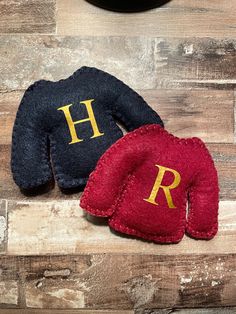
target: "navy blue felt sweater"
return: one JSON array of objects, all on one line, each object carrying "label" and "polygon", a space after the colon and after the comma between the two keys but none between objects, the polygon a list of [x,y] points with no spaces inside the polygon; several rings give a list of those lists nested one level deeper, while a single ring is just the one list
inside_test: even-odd
[{"label": "navy blue felt sweater", "polygon": [[149,107],[142,97],[122,82],[113,76],[96,68],[82,67],[67,79],[54,82],[42,80],[35,83],[26,90],[18,110],[13,131],[12,156],[11,163],[14,181],[21,189],[31,189],[42,185],[50,181],[54,175],[60,187],[65,188],[83,187],[101,155],[118,139],[123,135],[121,129],[117,126],[116,121],[120,121],[129,132],[145,124],[163,124],[157,113]]}]

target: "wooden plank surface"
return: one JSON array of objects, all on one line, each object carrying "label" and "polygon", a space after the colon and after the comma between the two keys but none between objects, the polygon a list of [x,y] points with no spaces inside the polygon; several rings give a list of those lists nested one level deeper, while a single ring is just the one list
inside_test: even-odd
[{"label": "wooden plank surface", "polygon": [[[171,313],[196,314],[235,313],[236,309],[236,146],[235,94],[236,82],[236,21],[235,16],[236,2],[224,0],[173,0],[161,7],[144,13],[128,14],[114,13],[97,8],[83,0],[0,0],[0,255],[0,314],[34,314],[38,313],[53,314],[167,314]],[[96,219],[84,213],[79,206],[80,193],[65,195],[56,187],[50,186],[45,193],[36,195],[22,194],[12,180],[9,163],[12,127],[19,102],[25,89],[33,82],[40,79],[57,80],[67,77],[83,65],[94,66],[112,73],[138,91],[162,117],[168,130],[181,137],[198,136],[205,140],[214,159],[219,173],[220,189],[219,233],[212,241],[198,241],[185,237],[178,245],[158,245],[112,233],[104,219]]]},{"label": "wooden plank surface", "polygon": [[16,114],[16,112],[19,106],[20,101],[23,95],[23,91],[18,91],[20,92],[9,92],[1,93],[0,91],[0,133],[1,135],[0,140],[0,144],[11,144],[12,138],[12,130]]},{"label": "wooden plank surface", "polygon": [[0,254],[2,254],[6,252],[7,246],[7,204],[5,200],[0,200]]},{"label": "wooden plank surface", "polygon": [[133,311],[127,310],[123,310],[119,311],[113,310],[72,310],[48,309],[0,309],[0,314],[57,314],[168,314],[172,313],[185,314],[235,314],[236,310],[236,307],[220,307],[216,308],[200,308],[192,309],[188,308],[184,309],[177,308],[157,309],[137,309]]},{"label": "wooden plank surface", "polygon": [[236,308],[234,307],[223,307],[217,308],[213,307],[215,308],[204,308],[188,309],[190,308],[184,309],[175,309],[171,308],[165,309],[145,309],[137,310],[136,309],[135,314],[171,314],[175,313],[182,314],[235,314],[236,310]]},{"label": "wooden plank surface", "polygon": [[234,96],[232,91],[222,90],[214,90],[205,88],[203,89],[194,89],[190,90],[186,89],[169,89],[141,90],[139,92],[153,109],[160,114],[164,121],[166,129],[177,136],[182,137],[192,137],[196,136],[202,138],[205,142],[228,143],[233,142],[234,122],[233,116],[234,104]]},{"label": "wooden plank surface", "polygon": [[56,0],[0,0],[0,33],[54,33],[56,26],[56,15],[55,17],[56,9]]},{"label": "wooden plank surface", "polygon": [[[19,190],[18,186],[14,183],[10,167],[10,157],[11,149],[10,145],[0,145],[0,199],[29,200],[43,200],[47,199],[50,200],[77,199],[80,197],[80,193],[68,194],[63,193],[56,185],[50,185],[44,189],[38,191],[38,193],[28,194],[23,193]],[[222,200],[235,200],[236,196],[236,144],[208,144],[208,147],[215,161],[216,167],[218,171],[219,176],[220,192],[220,196]]]},{"label": "wooden plank surface", "polygon": [[160,245],[140,240],[113,232],[108,227],[106,219],[92,217],[81,210],[78,200],[72,201],[50,201],[45,202],[13,201],[9,201],[8,206],[8,249],[7,253],[11,255],[23,255],[66,254],[81,253],[85,254],[92,253],[111,253],[130,254],[134,253],[142,255],[147,254],[154,254],[158,255],[163,254],[169,255],[194,254],[227,254],[236,253],[236,248],[235,244],[236,238],[236,201],[224,201],[220,202],[219,215],[219,231],[216,237],[210,241],[198,241],[185,236],[179,244],[165,245]]},{"label": "wooden plank surface", "polygon": [[[236,305],[236,260],[235,255],[213,255],[209,256],[201,255],[182,255],[177,257],[172,255],[146,255],[142,256],[138,254],[127,255],[121,254],[94,254],[92,255],[54,256],[10,257],[0,257],[0,266],[2,270],[2,284],[6,285],[13,282],[19,285],[21,293],[18,299],[17,307],[23,304],[27,307],[40,308],[68,308],[105,309],[126,310],[136,308],[200,307]],[[16,300],[6,300],[5,304],[11,306],[11,302]]]},{"label": "wooden plank surface", "polygon": [[233,114],[234,120],[234,142],[236,142],[236,87],[234,90],[234,116]]},{"label": "wooden plank surface", "polygon": [[55,309],[51,309],[53,310],[47,309],[0,309],[0,314],[135,314],[134,311],[126,310],[119,311],[119,310],[79,310]]},{"label": "wooden plank surface", "polygon": [[82,0],[58,0],[58,33],[65,35],[77,35],[106,36],[114,35],[119,36],[127,35],[128,36],[152,36],[175,37],[181,36],[186,37],[212,37],[216,38],[235,37],[236,33],[234,13],[236,9],[236,5],[235,1],[219,0],[210,1],[198,0],[175,0],[171,1],[164,6],[155,10],[143,13],[139,13],[128,15],[118,13],[108,12],[98,8],[95,8]]},{"label": "wooden plank surface", "polygon": [[[224,90],[211,90],[205,89],[190,90],[182,89],[172,89],[140,90],[138,91],[155,111],[159,113],[164,120],[166,129],[171,132],[180,137],[189,137],[196,136],[201,137],[205,142],[228,143],[234,142],[234,123],[233,119],[234,103],[234,95],[232,91]],[[17,91],[11,92],[0,93],[0,144],[11,144],[12,129],[16,113],[24,91]]]},{"label": "wooden plank surface", "polygon": [[7,91],[25,89],[36,80],[43,79],[56,80],[67,77],[80,67],[85,65],[98,67],[115,75],[136,89],[175,88],[186,87],[190,88],[213,87],[221,89],[234,87],[236,82],[234,65],[236,61],[236,41],[232,39],[219,40],[207,38],[194,38],[190,39],[178,38],[123,37],[61,36],[46,36],[40,35],[36,37],[31,35],[19,36],[11,36],[0,36],[0,53],[1,57],[0,70],[0,90]]},{"label": "wooden plank surface", "polygon": [[226,199],[236,200],[236,185],[235,187],[236,181],[236,145],[220,144],[221,145],[213,144],[208,144],[208,148],[214,160],[218,171],[220,190],[220,195],[221,199]]}]

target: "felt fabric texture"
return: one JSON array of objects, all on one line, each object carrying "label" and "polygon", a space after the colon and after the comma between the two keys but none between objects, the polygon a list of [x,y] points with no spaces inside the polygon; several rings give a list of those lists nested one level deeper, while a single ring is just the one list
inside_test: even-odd
[{"label": "felt fabric texture", "polygon": [[[36,188],[52,180],[54,174],[59,186],[64,189],[83,187],[86,183],[89,175],[94,168],[101,155],[118,139],[123,136],[121,129],[117,126],[116,121],[121,122],[127,130],[131,131],[143,125],[152,123],[163,125],[159,115],[149,107],[142,97],[121,81],[110,74],[96,68],[82,67],[76,71],[73,75],[66,79],[55,82],[43,80],[37,82],[30,86],[25,93],[18,109],[13,131],[12,148],[12,157],[11,162],[13,177],[17,185],[23,189]],[[52,166],[50,159],[51,154]]]},{"label": "felt fabric texture", "polygon": [[[190,236],[197,239],[211,239],[217,233],[218,225],[218,212],[219,192],[217,172],[212,159],[204,143],[198,138],[181,139],[174,136],[158,125],[147,125],[129,133],[112,145],[100,159],[95,169],[91,174],[81,199],[81,207],[91,214],[97,216],[108,217],[110,227],[117,231],[159,243],[176,243],[181,240],[185,232]],[[188,214],[186,208],[188,201]]]}]

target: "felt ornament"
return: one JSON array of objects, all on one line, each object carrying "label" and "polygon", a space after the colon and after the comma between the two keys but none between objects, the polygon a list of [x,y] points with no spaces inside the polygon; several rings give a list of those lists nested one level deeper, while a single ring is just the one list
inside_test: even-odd
[{"label": "felt ornament", "polygon": [[[94,216],[109,217],[108,222],[110,227],[117,231],[159,243],[176,243],[181,240],[185,232],[190,236],[197,239],[211,239],[217,233],[218,225],[218,205],[219,193],[217,172],[212,159],[204,143],[198,138],[181,139],[172,135],[158,125],[147,125],[129,133],[112,145],[100,159],[95,169],[91,174],[81,199],[81,207]],[[186,207],[188,201],[188,214]]]},{"label": "felt ornament", "polygon": [[[23,189],[36,188],[50,181],[54,174],[59,186],[65,189],[83,187],[86,183],[89,175],[94,168],[100,156],[118,139],[124,135],[116,122],[121,122],[127,130],[131,131],[143,125],[153,123],[163,125],[159,115],[147,105],[143,98],[121,81],[109,74],[96,68],[82,67],[69,78],[55,82],[43,80],[37,82],[30,86],[25,93],[18,109],[13,131],[12,152],[12,167],[13,177],[18,186]],[[51,155],[52,167],[50,160]]]}]

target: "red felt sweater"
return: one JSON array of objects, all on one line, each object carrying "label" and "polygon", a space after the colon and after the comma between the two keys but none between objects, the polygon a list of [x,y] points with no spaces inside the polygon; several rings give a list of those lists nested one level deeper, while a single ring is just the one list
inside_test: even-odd
[{"label": "red felt sweater", "polygon": [[[181,240],[185,232],[196,239],[210,239],[216,234],[218,227],[218,203],[219,193],[217,173],[212,159],[204,143],[198,138],[181,139],[172,135],[158,125],[147,125],[129,133],[110,147],[100,159],[95,170],[91,174],[81,200],[81,207],[93,215],[98,216],[109,217],[109,226],[117,231],[132,235],[156,242],[167,243],[175,243]],[[186,208],[187,202],[189,200],[188,214]]]}]

